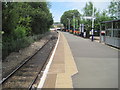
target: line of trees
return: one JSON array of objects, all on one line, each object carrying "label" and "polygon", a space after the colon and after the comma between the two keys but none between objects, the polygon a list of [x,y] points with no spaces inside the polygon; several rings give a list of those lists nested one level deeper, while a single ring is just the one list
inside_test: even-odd
[{"label": "line of trees", "polygon": [[2,38],[2,54],[3,60],[6,56],[10,55],[8,54],[14,51],[18,51],[21,48],[23,48],[27,46],[35,40],[41,38],[41,34],[43,34],[47,32],[53,23],[53,20],[52,15],[49,10],[50,4],[46,2],[2,2],[2,29],[3,33]]},{"label": "line of trees", "polygon": [[[80,23],[80,17],[81,15],[78,10],[69,10],[69,11],[64,12],[64,14],[61,16],[61,23],[63,23],[64,27],[68,28],[69,27],[69,25],[68,26],[69,22],[68,22],[68,18],[70,20],[70,26],[71,26],[70,28],[72,28],[73,29],[74,26],[74,23],[76,25],[76,27],[78,27],[77,25]],[[78,21],[76,21],[77,19]],[[76,24],[75,23],[76,23]]]},{"label": "line of trees", "polygon": [[[64,27],[68,28],[69,26],[69,22],[67,18],[71,19],[70,20],[70,25],[71,29],[74,29],[71,27],[74,27],[74,24],[72,23],[78,24],[79,27],[81,25],[79,24],[85,24],[85,28],[87,31],[88,33],[92,28],[92,24],[91,20],[86,20],[81,17],[88,16],[92,16],[93,4],[92,2],[88,2],[83,9],[83,14],[79,13],[79,11],[77,10],[71,10],[64,12],[62,16],[61,17],[61,23],[65,24],[64,25]],[[98,11],[96,7],[94,7],[94,16],[96,17],[94,25],[94,30],[97,30],[98,31],[97,35],[99,35],[100,27],[100,22],[105,21],[116,19],[117,19],[116,12],[117,14],[118,7],[117,9],[118,2],[112,1],[108,7],[108,10],[103,10],[101,13],[99,10]],[[78,21],[72,20],[74,19],[73,16],[75,16],[75,19]],[[79,28],[76,26],[75,25],[76,29]]]}]

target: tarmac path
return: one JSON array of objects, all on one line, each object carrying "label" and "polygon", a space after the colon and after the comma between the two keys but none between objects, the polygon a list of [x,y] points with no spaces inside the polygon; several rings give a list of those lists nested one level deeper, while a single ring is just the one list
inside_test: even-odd
[{"label": "tarmac path", "polygon": [[78,73],[73,76],[72,75],[73,87],[76,88],[118,88],[118,50],[109,47],[109,46],[93,41],[95,42],[91,42],[89,39],[85,39],[75,35],[64,32],[63,33],[64,35],[67,39],[68,43],[70,47],[75,61],[77,66],[78,72]]}]

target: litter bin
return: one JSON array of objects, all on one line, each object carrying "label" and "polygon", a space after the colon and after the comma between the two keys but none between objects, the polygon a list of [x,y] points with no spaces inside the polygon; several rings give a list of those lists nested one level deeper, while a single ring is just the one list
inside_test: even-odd
[{"label": "litter bin", "polygon": [[105,42],[105,31],[101,31],[101,42]]}]

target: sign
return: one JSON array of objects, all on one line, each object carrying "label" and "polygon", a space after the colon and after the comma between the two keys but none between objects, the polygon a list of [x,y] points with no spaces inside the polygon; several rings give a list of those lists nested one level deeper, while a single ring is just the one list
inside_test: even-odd
[{"label": "sign", "polygon": [[87,16],[82,17],[85,19],[95,19],[97,17]]},{"label": "sign", "polygon": [[80,32],[84,32],[84,24],[80,24]]}]

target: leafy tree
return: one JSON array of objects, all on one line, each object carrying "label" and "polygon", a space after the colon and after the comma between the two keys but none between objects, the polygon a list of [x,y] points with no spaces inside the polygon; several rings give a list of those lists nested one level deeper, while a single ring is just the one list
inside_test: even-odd
[{"label": "leafy tree", "polygon": [[[91,2],[87,3],[86,3],[85,7],[83,9],[83,17],[86,16],[92,16],[93,10],[93,3]],[[91,20],[83,20],[82,22],[85,24],[86,28],[86,30],[91,30],[92,28],[92,24]],[[96,16],[97,12],[97,10],[94,6],[94,16]]]},{"label": "leafy tree", "polygon": [[49,10],[50,4],[46,2],[2,2],[2,31],[4,32],[0,32],[3,34],[2,40],[3,38],[3,49],[3,58],[7,56],[10,53],[14,51],[16,51],[28,45],[32,42],[34,38],[32,39],[28,37],[32,37],[32,35],[41,34],[43,34],[48,31],[50,27],[53,23],[53,20],[52,15]]},{"label": "leafy tree", "polygon": [[22,25],[24,27],[26,27],[26,31],[30,33],[27,34],[31,34],[31,32],[36,34],[43,33],[47,31],[48,31],[48,30],[53,23],[53,20],[52,15],[49,10],[48,5],[48,3],[44,2],[36,2],[32,3],[34,2],[27,3],[19,2],[20,3],[16,2],[9,2],[7,3],[3,3],[3,30],[6,33],[3,35],[8,35],[12,33],[16,29],[17,25],[21,27],[22,29]]},{"label": "leafy tree", "polygon": [[73,23],[75,23],[75,20],[73,20],[74,15],[76,20],[80,20],[80,15],[81,15],[78,10],[70,10],[65,12],[64,13],[61,17],[61,24],[62,22],[64,26],[67,27],[68,27],[68,18],[70,21],[70,26],[73,27]]},{"label": "leafy tree", "polygon": [[22,26],[27,28],[25,29],[29,32],[31,30],[30,25],[31,20],[30,17],[27,17],[29,9],[29,6],[25,3],[19,3],[15,2],[17,3],[13,3],[7,2],[9,3],[3,3],[3,11],[2,15],[3,27],[3,31],[6,33],[3,35],[7,35],[7,36],[12,34],[13,38],[14,37],[13,32],[14,34],[14,30],[15,30],[17,26]]},{"label": "leafy tree", "polygon": [[14,15],[15,10],[14,12],[13,5],[15,4],[11,3],[4,3],[3,1],[2,6],[2,30],[6,33],[4,34],[8,34],[9,35],[12,31],[13,30],[16,28],[14,27],[18,24],[16,22],[18,21],[17,14],[16,12]]},{"label": "leafy tree", "polygon": [[43,33],[47,31],[53,23],[53,20],[52,15],[49,10],[46,2],[42,2],[36,3],[38,2],[34,3],[29,3],[33,9],[33,11],[31,15],[33,17],[32,20],[32,29],[33,31],[32,32],[36,34],[41,33]]},{"label": "leafy tree", "polygon": [[98,32],[98,36],[100,31],[100,26],[101,22],[105,21],[112,20],[108,15],[106,12],[108,11],[105,10],[101,12],[97,12],[96,15],[95,25],[94,26],[95,30],[99,31]]},{"label": "leafy tree", "polygon": [[[67,18],[69,18],[71,21],[71,27],[73,27],[73,23],[76,23],[76,28],[77,27],[80,27],[78,26],[77,25],[82,24],[86,25],[85,26],[85,28],[87,31],[88,34],[89,32],[92,28],[92,20],[83,19],[84,16],[92,16],[93,10],[93,3],[91,2],[87,2],[89,3],[86,3],[85,7],[83,9],[83,14],[81,14],[76,10],[71,10],[64,12],[64,13],[61,17],[61,23],[63,23],[65,27],[68,27],[68,22]],[[97,30],[98,31],[97,35],[99,35],[100,27],[100,23],[104,21],[112,20],[112,18],[108,15],[108,11],[106,10],[105,10],[101,12],[96,9],[96,7],[94,7],[94,15],[96,18],[94,22],[94,30]],[[73,15],[75,15],[76,19],[76,20],[74,20],[73,19]],[[78,22],[76,21],[77,20],[78,20]],[[72,14],[73,13],[75,14]]]},{"label": "leafy tree", "polygon": [[[101,22],[111,20],[111,19],[108,14],[108,11],[107,10],[101,11],[103,12],[97,11],[97,10],[94,6],[94,15],[96,18],[94,24],[94,30],[97,30],[98,31],[97,35],[99,35],[100,28],[100,24]],[[93,8],[93,4],[94,3],[90,2],[87,4],[86,2],[86,6],[82,9],[85,10],[82,12],[84,12],[83,16],[92,16]],[[82,23],[84,23],[86,27],[86,30],[90,31],[92,28],[92,20],[83,20]]]},{"label": "leafy tree", "polygon": [[117,2],[114,0],[112,2],[111,0],[109,7],[108,6],[109,12],[109,13],[112,19],[117,19],[117,14],[116,16],[118,9],[118,2]]},{"label": "leafy tree", "polygon": [[[84,16],[92,16],[93,8],[93,3],[91,2],[87,3],[86,3],[85,7],[83,9]],[[96,14],[97,9],[94,7],[94,13]]]}]

